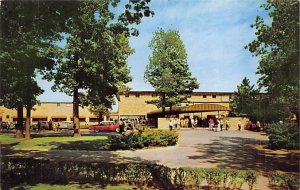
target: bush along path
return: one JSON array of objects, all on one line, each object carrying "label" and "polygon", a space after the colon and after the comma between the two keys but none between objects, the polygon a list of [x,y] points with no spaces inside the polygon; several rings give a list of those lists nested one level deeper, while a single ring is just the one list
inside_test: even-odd
[{"label": "bush along path", "polygon": [[36,184],[40,183],[53,184],[68,184],[70,181],[82,184],[86,183],[93,184],[97,184],[102,186],[124,184],[134,185],[140,187],[144,187],[163,189],[200,189],[204,188],[213,189],[219,188],[234,189],[247,185],[249,189],[253,189],[255,183],[258,175],[253,171],[241,170],[235,170],[211,168],[171,168],[155,164],[124,164],[93,162],[67,161],[59,161],[39,160],[31,158],[4,158],[2,161],[1,189],[8,189],[23,184]]},{"label": "bush along path", "polygon": [[121,134],[123,135],[111,136],[109,137],[110,149],[113,150],[123,150],[134,149],[138,149],[151,146],[159,147],[162,146],[171,146],[175,145],[178,141],[179,136],[177,132],[164,130],[148,130],[144,131],[131,131]]}]

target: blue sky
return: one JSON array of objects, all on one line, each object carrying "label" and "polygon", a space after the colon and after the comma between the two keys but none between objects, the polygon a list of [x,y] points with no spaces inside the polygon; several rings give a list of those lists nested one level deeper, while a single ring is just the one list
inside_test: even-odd
[{"label": "blue sky", "polygon": [[[249,51],[243,48],[255,38],[255,30],[249,27],[255,22],[256,15],[267,15],[259,6],[265,1],[261,0],[153,0],[150,4],[151,9],[155,12],[155,16],[150,18],[144,18],[141,24],[137,26],[141,35],[137,37],[132,37],[130,40],[131,47],[135,49],[135,53],[129,57],[128,63],[131,68],[131,75],[134,79],[129,84],[133,90],[153,90],[150,84],[145,82],[144,77],[144,71],[147,64],[149,63],[148,58],[151,53],[148,44],[152,37],[154,32],[160,28],[166,29],[174,29],[179,31],[188,55],[188,64],[193,75],[197,78],[200,83],[200,88],[194,91],[206,91],[233,92],[240,83],[244,77],[248,77],[253,85],[259,77],[255,74],[258,64],[258,58],[251,55]],[[37,98],[42,102],[65,101],[72,101],[72,98],[62,93],[51,91],[52,83],[39,79],[38,83],[46,92]]]}]

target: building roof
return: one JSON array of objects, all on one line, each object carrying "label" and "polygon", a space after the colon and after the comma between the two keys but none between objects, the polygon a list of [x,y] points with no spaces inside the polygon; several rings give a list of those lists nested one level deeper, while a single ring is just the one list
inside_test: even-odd
[{"label": "building roof", "polygon": [[[194,105],[183,107],[174,107],[171,111],[168,109],[165,110],[165,114],[173,114],[175,115],[185,113],[191,113],[202,112],[219,111],[228,111],[230,110],[228,107],[217,104],[194,104]],[[147,115],[163,115],[161,108],[160,110],[153,111],[148,113]]]},{"label": "building roof", "polygon": [[[204,95],[232,95],[235,93],[233,92],[210,92],[206,91],[208,92],[192,92],[191,96],[192,95],[197,95],[195,96],[199,95],[201,96]],[[128,92],[124,92],[120,94],[143,94],[147,95],[152,94],[157,94],[157,92],[153,91],[126,91]]]}]

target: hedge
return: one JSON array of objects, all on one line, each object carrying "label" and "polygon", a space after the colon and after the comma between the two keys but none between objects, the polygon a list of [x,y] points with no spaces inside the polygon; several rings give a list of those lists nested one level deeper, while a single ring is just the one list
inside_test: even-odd
[{"label": "hedge", "polygon": [[7,189],[24,183],[29,184],[47,183],[48,184],[66,184],[71,182],[83,184],[87,183],[100,185],[104,187],[110,184],[111,185],[125,184],[134,185],[141,188],[148,187],[150,188],[171,190],[178,189],[238,189],[243,185],[252,189],[257,179],[257,175],[254,171],[248,170],[236,170],[212,168],[171,168],[164,166],[155,164],[127,163],[84,162],[80,161],[58,161],[42,160],[30,158],[3,158],[1,165],[2,170],[1,181],[1,185],[2,189]]},{"label": "hedge", "polygon": [[117,150],[121,149],[121,150],[142,148],[150,146],[169,146],[176,145],[176,144],[178,140],[178,133],[174,132],[175,131],[159,130],[147,130],[145,131],[129,131],[120,135],[113,136],[109,137],[109,142],[111,151],[112,150]]}]

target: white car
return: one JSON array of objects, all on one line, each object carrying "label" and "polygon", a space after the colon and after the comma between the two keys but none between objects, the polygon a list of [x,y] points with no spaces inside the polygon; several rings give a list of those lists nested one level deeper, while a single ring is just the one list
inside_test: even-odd
[{"label": "white car", "polygon": [[58,129],[60,130],[65,129],[73,129],[74,124],[73,123],[72,121],[61,121],[63,122],[59,123]]}]

